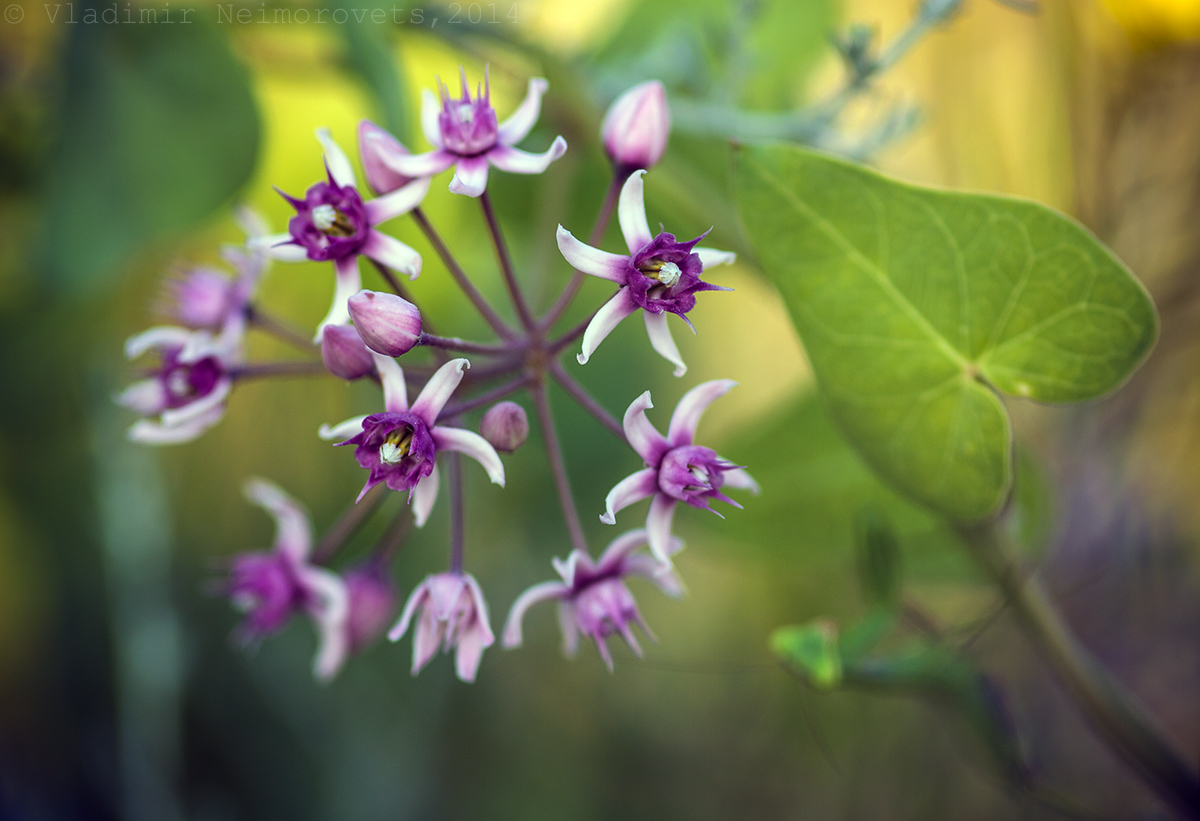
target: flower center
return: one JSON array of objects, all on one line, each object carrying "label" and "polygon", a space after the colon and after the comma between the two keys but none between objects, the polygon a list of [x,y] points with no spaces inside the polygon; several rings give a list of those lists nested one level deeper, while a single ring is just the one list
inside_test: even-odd
[{"label": "flower center", "polygon": [[354,235],[356,229],[346,215],[329,204],[322,204],[312,209],[312,221],[314,226],[323,233],[330,236],[347,237]]},{"label": "flower center", "polygon": [[638,269],[646,276],[661,283],[668,288],[674,285],[681,279],[682,271],[677,264],[657,258],[653,258],[643,263]]},{"label": "flower center", "polygon": [[398,464],[409,454],[413,439],[413,429],[409,426],[405,425],[389,433],[379,451],[380,459],[384,464]]},{"label": "flower center", "polygon": [[457,112],[459,122],[464,125],[472,123],[474,119],[474,105],[467,102],[459,104]]}]

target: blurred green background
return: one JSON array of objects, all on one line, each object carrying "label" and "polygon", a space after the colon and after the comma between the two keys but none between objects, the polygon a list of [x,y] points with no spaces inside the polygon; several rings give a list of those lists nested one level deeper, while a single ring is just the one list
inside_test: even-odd
[{"label": "blurred green background", "polygon": [[[525,146],[541,151],[560,132],[572,149],[541,178],[492,174],[491,192],[534,302],[546,306],[570,273],[552,243],[555,224],[586,232],[602,199],[608,172],[596,131],[606,103],[632,83],[658,76],[676,99],[716,101],[764,111],[793,109],[836,88],[843,74],[829,37],[851,23],[867,23],[886,41],[909,23],[913,4],[883,0],[515,1],[403,7],[399,25],[261,24],[259,12],[317,6],[196,4],[192,25],[71,25],[89,6],[22,2],[6,8],[0,46],[0,817],[25,819],[764,818],[960,819],[1061,817],[1004,779],[965,721],[950,707],[912,695],[808,691],[773,661],[766,639],[775,626],[823,617],[852,622],[864,613],[854,550],[854,515],[868,506],[886,513],[898,531],[907,601],[928,627],[971,641],[965,655],[996,684],[1035,779],[1113,817],[1150,817],[1155,801],[1093,737],[947,532],[877,482],[841,440],[816,401],[802,351],[775,292],[744,262],[718,276],[734,293],[706,295],[692,316],[699,335],[676,334],[690,371],[681,381],[648,349],[639,323],[624,323],[586,369],[568,366],[615,413],[649,387],[660,426],[687,387],[717,377],[741,382],[703,421],[704,440],[754,472],[765,492],[723,520],[687,511],[676,520],[688,546],[678,563],[689,594],[678,603],[635,585],[644,616],[659,638],[641,662],[619,646],[611,676],[590,648],[565,662],[551,608],[532,611],[521,651],[488,650],[476,685],[459,684],[445,658],[411,678],[409,642],[375,644],[324,688],[309,678],[313,631],[299,620],[249,654],[229,640],[237,615],[211,591],[226,556],[270,543],[270,522],[239,496],[246,475],[270,477],[310,506],[318,531],[333,521],[364,479],[348,455],[316,440],[317,425],[374,409],[374,387],[317,378],[242,385],[221,424],[194,444],[162,450],[135,449],[122,437],[129,418],[110,398],[132,375],[121,357],[122,340],[152,323],[163,274],[180,261],[215,262],[219,242],[238,240],[229,206],[246,201],[282,229],[289,210],[270,186],[298,194],[322,172],[313,129],[326,124],[348,150],[362,116],[390,126],[415,149],[418,91],[465,65],[473,77],[489,62],[495,104],[503,118],[534,74],[551,79],[542,119]],[[904,103],[921,107],[918,127],[874,156],[879,167],[913,181],[1024,195],[1069,212],[1099,233],[1149,286],[1162,312],[1163,338],[1151,361],[1120,395],[1071,411],[1012,403],[1021,450],[1019,522],[1037,566],[1087,645],[1143,699],[1183,750],[1200,750],[1199,442],[1200,196],[1200,5],[1192,0],[1044,0],[1037,15],[972,0],[852,105],[840,124],[853,135]],[[484,586],[497,630],[512,600],[569,550],[539,443],[536,438],[507,460],[508,486],[501,492],[468,462],[467,565]],[[744,250],[728,187],[728,143],[676,129],[667,161],[647,177],[649,220],[688,237],[715,225],[711,245]],[[591,418],[554,394],[570,472],[594,553],[615,533],[595,521],[607,489],[638,466]],[[494,305],[505,297],[476,207],[437,179],[426,208]],[[388,227],[425,256],[425,273],[411,288],[441,332],[482,339],[486,332],[410,222]],[[332,288],[327,264],[277,265],[264,284],[263,302],[306,328],[322,317]],[[401,596],[446,560],[446,501],[407,543],[394,570]],[[348,549],[347,561],[364,554],[387,520],[380,515]],[[271,339],[253,338],[252,360],[295,356]],[[570,319],[600,303],[607,286],[589,282]],[[251,22],[231,23],[227,8],[250,10]]]}]

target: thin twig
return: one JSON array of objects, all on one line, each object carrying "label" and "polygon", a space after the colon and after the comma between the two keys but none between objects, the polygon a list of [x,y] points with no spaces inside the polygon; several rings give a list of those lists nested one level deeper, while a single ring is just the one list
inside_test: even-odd
[{"label": "thin twig", "polygon": [[330,375],[322,362],[285,361],[281,362],[252,363],[236,366],[230,369],[230,375],[235,379],[248,379],[274,377]]},{"label": "thin twig", "polygon": [[473,284],[453,256],[420,207],[417,207],[411,213],[415,220],[439,256],[453,278],[475,308],[498,335],[506,339],[514,338],[514,332],[495,311]]},{"label": "thin twig", "polygon": [[531,390],[546,450],[562,509],[573,547],[586,553],[587,545],[570,486],[548,399],[547,385],[543,382],[538,384]]},{"label": "thin twig", "polygon": [[312,339],[285,321],[277,318],[265,312],[259,307],[255,305],[248,305],[245,310],[248,323],[288,343],[301,350],[311,353],[315,347]]},{"label": "thin twig", "polygon": [[479,198],[502,272],[505,283],[523,328],[528,332],[535,329],[536,324],[517,280],[510,255],[491,203],[490,196],[486,189]]},{"label": "thin twig", "polygon": [[558,354],[566,347],[585,333],[592,320],[595,316],[599,309],[596,310],[570,330],[560,337],[554,340],[547,346],[550,354],[555,357]]},{"label": "thin twig", "polygon": [[463,487],[461,464],[461,459],[459,453],[450,453],[448,458],[450,493],[450,534],[451,548],[450,567],[452,572],[461,573],[463,566],[464,536]]},{"label": "thin twig", "polygon": [[314,549],[312,563],[317,564],[325,564],[335,555],[338,550],[366,520],[382,502],[386,495],[386,488],[382,483],[373,487],[360,502],[351,504],[338,519],[325,533]]},{"label": "thin twig", "polygon": [[445,408],[439,416],[437,421],[449,420],[494,402],[516,391],[529,385],[533,382],[533,377],[523,376],[478,396]]},{"label": "thin twig", "polygon": [[393,518],[384,534],[375,547],[372,555],[373,559],[385,565],[393,559],[403,545],[412,527],[414,520],[410,506],[402,505]]},{"label": "thin twig", "polygon": [[505,344],[499,345],[473,342],[454,337],[442,337],[422,332],[417,342],[418,345],[441,349],[492,356],[511,354],[520,349],[511,345]]},{"label": "thin twig", "polygon": [[586,410],[611,432],[624,442],[625,438],[624,428],[621,423],[610,413],[581,385],[568,375],[558,362],[554,362],[550,367],[550,373],[559,384]]}]

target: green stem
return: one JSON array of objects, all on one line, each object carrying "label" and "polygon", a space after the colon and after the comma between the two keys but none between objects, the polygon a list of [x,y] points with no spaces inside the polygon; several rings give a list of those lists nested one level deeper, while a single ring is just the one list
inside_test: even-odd
[{"label": "green stem", "polygon": [[1059,615],[1044,588],[1035,578],[1029,578],[1012,552],[1007,540],[993,522],[956,528],[975,558],[999,588],[1027,636],[1053,668],[1069,694],[1107,744],[1133,767],[1154,790],[1187,818],[1200,819],[1200,779],[1137,701],[1094,659],[1075,637]]}]

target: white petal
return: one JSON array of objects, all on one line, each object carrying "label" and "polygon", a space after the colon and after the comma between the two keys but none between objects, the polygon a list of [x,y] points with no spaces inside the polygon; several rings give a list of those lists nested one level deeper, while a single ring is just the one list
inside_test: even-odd
[{"label": "white petal", "polygon": [[419,528],[424,526],[428,520],[437,497],[440,479],[438,469],[435,463],[431,473],[417,484],[413,492],[412,509],[415,526]]},{"label": "white petal", "polygon": [[579,645],[579,628],[573,605],[565,600],[560,603],[558,616],[560,626],[563,636],[563,653],[568,657],[573,657],[577,654]]},{"label": "white petal", "polygon": [[248,239],[247,246],[252,250],[263,253],[274,259],[289,262],[303,262],[309,259],[306,249],[302,246],[295,243],[290,233],[279,233]]},{"label": "white petal", "polygon": [[301,570],[301,582],[319,601],[311,613],[318,631],[318,649],[314,659],[313,671],[317,681],[326,682],[332,679],[343,665],[349,654],[349,639],[347,625],[349,614],[349,603],[347,591],[340,576],[326,569],[307,566]]},{"label": "white petal", "polygon": [[449,185],[449,190],[454,193],[472,197],[480,197],[486,189],[489,165],[486,155],[479,156],[459,158],[456,163],[454,176]]},{"label": "white petal", "polygon": [[387,156],[381,157],[381,161],[396,172],[405,176],[413,178],[430,177],[448,169],[458,158],[456,154],[440,149],[422,154]]},{"label": "white petal", "polygon": [[394,642],[399,640],[406,632],[416,610],[426,593],[428,578],[414,589],[407,601],[400,618],[388,633],[389,640]]},{"label": "white petal", "polygon": [[116,403],[142,416],[149,416],[159,414],[167,404],[167,396],[161,381],[156,378],[137,381],[113,398]]},{"label": "white petal", "polygon": [[389,412],[403,412],[409,410],[407,399],[406,381],[401,366],[392,358],[375,352],[371,352],[381,381],[384,397],[385,410]]},{"label": "white petal", "polygon": [[441,103],[437,96],[428,89],[423,89],[422,93],[420,119],[422,131],[427,141],[438,150],[442,147],[442,143],[439,122],[439,115],[442,109]]},{"label": "white petal", "polygon": [[556,237],[559,249],[566,260],[575,270],[620,284],[625,282],[625,272],[630,264],[630,257],[606,252],[592,247],[580,241],[559,224]]},{"label": "white petal", "polygon": [[748,490],[757,495],[761,492],[760,486],[745,469],[739,468],[722,473],[723,475],[724,483],[723,487],[737,489],[743,489]]},{"label": "white petal", "polygon": [[408,213],[420,205],[428,192],[431,182],[430,177],[420,177],[389,193],[366,202],[364,206],[369,223],[373,226],[380,224],[397,216]]},{"label": "white petal", "polygon": [[214,425],[221,419],[224,413],[224,407],[215,407],[206,414],[192,418],[185,423],[174,426],[168,426],[146,419],[139,420],[127,430],[127,435],[130,440],[141,444],[152,445],[178,444],[192,441]]},{"label": "white petal", "polygon": [[231,391],[232,385],[232,380],[226,377],[219,380],[211,391],[205,396],[178,408],[164,410],[161,415],[162,424],[167,427],[176,427],[187,423],[194,418],[207,417],[214,409],[224,413],[223,404]]},{"label": "white petal", "polygon": [[357,255],[352,255],[335,261],[335,291],[329,312],[319,325],[314,340],[314,344],[320,344],[325,326],[336,324],[348,324],[350,320],[347,305],[349,298],[362,289]]},{"label": "white petal", "polygon": [[677,504],[676,500],[665,494],[657,494],[651,503],[646,522],[646,527],[650,549],[654,556],[663,565],[669,567],[673,565],[670,558],[672,543],[671,528],[673,515]]},{"label": "white petal", "polygon": [[[673,568],[663,566],[658,560],[652,557],[640,554],[628,557],[625,564],[625,574],[630,575],[639,575],[649,580],[654,584],[665,594],[673,598],[680,598],[686,592],[682,581]],[[682,540],[673,537],[671,551],[672,555],[682,549]]]},{"label": "white petal", "polygon": [[651,496],[659,491],[657,470],[651,468],[647,468],[631,475],[622,480],[607,494],[605,502],[605,513],[600,515],[600,519],[603,523],[611,525],[615,524],[615,514],[626,507]]},{"label": "white petal", "polygon": [[545,172],[549,165],[563,155],[567,149],[567,143],[563,137],[557,136],[549,149],[542,153],[532,153],[502,145],[494,147],[487,154],[488,161],[500,170],[510,173],[525,174],[539,174]]},{"label": "white petal", "polygon": [[458,358],[445,363],[430,378],[412,405],[411,412],[422,418],[430,426],[435,425],[438,417],[453,393],[463,379],[465,370],[471,366],[466,358]]},{"label": "white petal", "polygon": [[255,477],[247,480],[243,488],[244,496],[251,502],[263,508],[274,518],[277,526],[274,549],[287,555],[297,562],[305,562],[311,549],[312,535],[310,519],[302,504],[273,483],[260,478]]},{"label": "white petal", "polygon": [[361,250],[363,254],[393,270],[408,276],[410,280],[415,280],[420,274],[422,267],[422,258],[416,250],[397,239],[373,229],[369,233],[366,241]]},{"label": "white petal", "polygon": [[652,241],[653,235],[650,230],[644,205],[643,178],[646,170],[638,170],[633,172],[623,186],[618,203],[618,219],[624,237],[631,254],[635,254]]},{"label": "white petal", "polygon": [[687,366],[683,361],[669,329],[666,312],[655,314],[645,310],[644,317],[647,332],[652,348],[675,366],[673,373],[674,377],[681,377],[687,372]]},{"label": "white petal", "polygon": [[316,135],[323,148],[325,162],[330,174],[337,185],[355,187],[356,183],[355,176],[352,166],[346,154],[333,139],[328,128],[317,128]]},{"label": "white petal", "polygon": [[194,332],[188,329],[169,326],[157,326],[149,329],[128,339],[125,345],[125,354],[128,359],[133,359],[154,348],[178,347],[183,348],[192,337]]},{"label": "white petal", "polygon": [[645,529],[635,529],[622,534],[617,537],[607,546],[597,562],[597,566],[602,569],[606,569],[623,561],[628,555],[639,547],[646,544],[648,537]]},{"label": "white petal", "polygon": [[502,646],[508,649],[518,647],[523,643],[522,624],[524,615],[531,606],[540,602],[563,597],[571,589],[561,582],[549,581],[534,585],[523,592],[513,604],[506,619],[502,635]]},{"label": "white petal", "polygon": [[543,78],[531,78],[528,83],[526,96],[514,112],[498,127],[497,138],[499,143],[505,146],[514,145],[526,136],[536,123],[540,113],[541,99],[548,87],[548,82]]},{"label": "white petal", "polygon": [[318,431],[319,438],[325,441],[342,441],[350,438],[362,432],[362,424],[367,416],[363,415],[350,418],[334,425],[322,424]]},{"label": "white petal", "polygon": [[439,426],[432,428],[431,433],[437,449],[460,452],[476,460],[483,466],[492,482],[503,487],[505,483],[505,477],[503,464],[493,447],[479,435],[463,429]]},{"label": "white petal", "polygon": [[629,295],[627,288],[622,288],[603,306],[598,310],[585,331],[581,344],[581,351],[576,360],[581,364],[586,364],[598,346],[615,328],[623,320],[637,310],[637,306]]},{"label": "white petal", "polygon": [[677,405],[670,422],[667,438],[672,448],[692,444],[699,421],[712,402],[728,393],[738,383],[733,380],[713,380],[694,387],[685,394]]},{"label": "white petal", "polygon": [[623,417],[623,426],[628,442],[648,465],[656,466],[670,448],[667,441],[649,421],[645,414],[645,410],[653,408],[650,392],[646,390],[630,404]]},{"label": "white petal", "polygon": [[736,253],[709,248],[701,247],[696,247],[692,251],[699,255],[704,270],[713,266],[721,264],[732,264],[736,259]]}]

